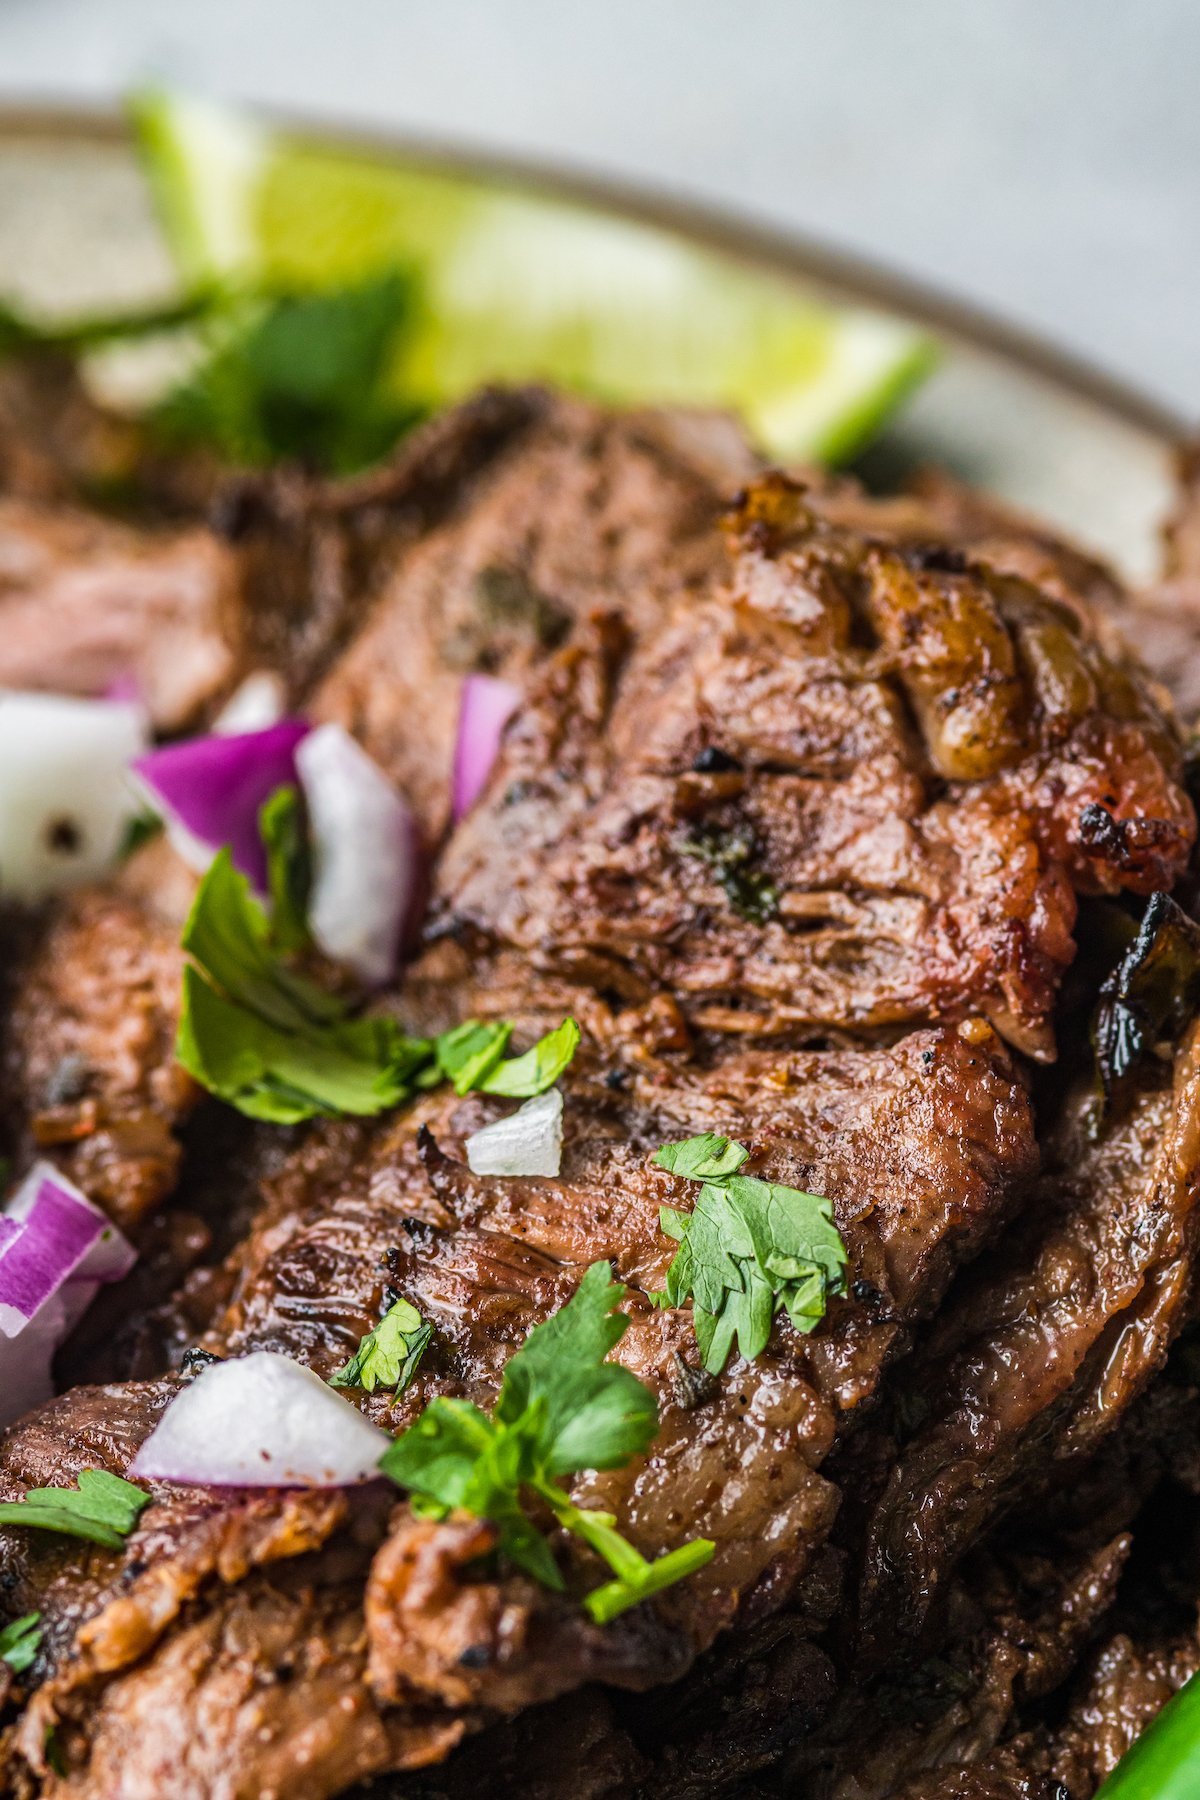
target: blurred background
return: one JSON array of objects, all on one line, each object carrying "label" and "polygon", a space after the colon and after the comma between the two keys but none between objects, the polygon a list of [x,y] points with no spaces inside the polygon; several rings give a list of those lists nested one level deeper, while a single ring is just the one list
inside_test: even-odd
[{"label": "blurred background", "polygon": [[1191,417],[1200,417],[1200,105],[1200,9],[1195,0],[798,0],[433,0],[0,0],[0,105],[52,100],[108,104],[148,76],[321,119],[397,130],[563,164],[724,206],[873,259],[1051,338]]}]

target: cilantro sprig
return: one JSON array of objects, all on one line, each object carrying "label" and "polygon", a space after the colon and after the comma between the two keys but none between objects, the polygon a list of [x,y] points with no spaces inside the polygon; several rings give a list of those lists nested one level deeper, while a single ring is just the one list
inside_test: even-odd
[{"label": "cilantro sprig", "polygon": [[491,1521],[498,1529],[501,1550],[520,1568],[550,1589],[561,1591],[565,1584],[538,1517],[538,1510],[584,1542],[608,1564],[614,1578],[584,1597],[590,1617],[601,1624],[708,1563],[715,1548],[710,1540],[697,1539],[651,1562],[618,1532],[614,1515],[575,1506],[560,1479],[586,1469],[618,1469],[647,1448],[659,1428],[655,1396],[628,1370],[605,1359],[627,1330],[628,1320],[618,1309],[626,1289],[613,1282],[606,1262],[591,1265],[574,1298],[531,1333],[506,1366],[499,1396],[490,1415],[466,1400],[438,1397],[383,1455],[380,1469],[411,1493],[421,1509],[441,1517],[458,1508]]},{"label": "cilantro sprig", "polygon": [[695,1329],[705,1368],[712,1374],[721,1373],[736,1342],[741,1355],[752,1361],[766,1348],[775,1314],[785,1312],[797,1332],[809,1333],[825,1313],[829,1297],[845,1290],[846,1247],[832,1220],[832,1204],[823,1197],[738,1173],[750,1154],[745,1147],[725,1137],[709,1133],[661,1147],[652,1160],[671,1174],[703,1184],[691,1214],[667,1206],[660,1209],[661,1230],[681,1245],[667,1272],[665,1290],[649,1297],[659,1305],[678,1307],[692,1296]]},{"label": "cilantro sprig", "polygon": [[234,868],[228,848],[221,850],[202,881],[184,929],[182,944],[190,959],[183,974],[183,1005],[176,1047],[177,1060],[200,1083],[250,1117],[276,1123],[294,1123],[319,1115],[373,1115],[397,1103],[408,1092],[410,1079],[428,1056],[427,1042],[408,1038],[393,1019],[351,1018],[343,1001],[289,970],[271,944],[266,916],[251,896],[247,880]]},{"label": "cilantro sprig", "polygon": [[345,287],[316,291],[230,295],[208,323],[208,356],[154,409],[149,421],[170,444],[204,445],[235,466],[263,466],[289,458],[332,473],[344,473],[378,460],[421,417],[422,408],[398,396],[391,378],[397,348],[414,315],[415,287],[407,273],[392,268]]},{"label": "cilantro sprig", "polygon": [[41,1639],[40,1612],[34,1611],[17,1618],[0,1631],[0,1659],[16,1674],[24,1673],[32,1664],[37,1654]]},{"label": "cilantro sprig", "polygon": [[400,1395],[408,1387],[433,1334],[432,1327],[423,1321],[416,1307],[402,1298],[395,1298],[384,1313],[378,1326],[363,1336],[356,1351],[343,1367],[329,1377],[328,1385],[337,1388],[357,1387],[367,1392],[389,1389]]},{"label": "cilantro sprig", "polygon": [[21,1501],[0,1503],[0,1525],[34,1527],[84,1539],[116,1550],[122,1546],[149,1500],[149,1495],[135,1485],[104,1470],[82,1470],[78,1476],[76,1488],[37,1488],[29,1490]]},{"label": "cilantro sprig", "polygon": [[[512,1026],[468,1023],[435,1039],[411,1037],[387,1017],[353,1017],[345,1002],[287,966],[265,914],[224,848],[202,880],[183,932],[182,945],[189,958],[183,974],[183,1003],[176,1045],[177,1060],[200,1084],[251,1118],[289,1125],[317,1116],[372,1115],[395,1106],[421,1088],[451,1078],[460,1094],[475,1086],[500,1094],[534,1095],[555,1082],[571,1060],[579,1040],[578,1027],[569,1019],[519,1058],[502,1060]],[[282,802],[273,823],[280,841],[292,832]]]}]

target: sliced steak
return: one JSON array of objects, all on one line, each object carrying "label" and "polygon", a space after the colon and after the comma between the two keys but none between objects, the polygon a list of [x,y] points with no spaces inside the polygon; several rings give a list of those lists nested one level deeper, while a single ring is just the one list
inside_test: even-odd
[{"label": "sliced steak", "polygon": [[238,572],[235,557],[204,527],[136,529],[70,505],[49,506],[0,497],[0,687],[100,696],[116,682],[134,680],[157,728],[173,732],[196,722],[233,681],[237,663],[226,625],[237,606]]},{"label": "sliced steak", "polygon": [[1091,1095],[1078,1096],[1048,1148],[1043,1191],[1003,1253],[972,1273],[947,1307],[904,1380],[917,1427],[901,1451],[869,1524],[859,1595],[859,1656],[871,1667],[887,1660],[905,1638],[919,1632],[958,1558],[1004,1509],[1044,1484],[1062,1482],[1120,1421],[1164,1361],[1193,1304],[1200,1225],[1200,1072],[1195,1035],[1177,1057],[1174,1078],[1143,1094],[1129,1112],[1094,1140],[1088,1133]]},{"label": "sliced steak", "polygon": [[5,1084],[18,1159],[48,1152],[124,1228],[133,1227],[172,1190],[181,1154],[175,1131],[200,1093],[173,1058],[181,967],[179,936],[193,884],[164,843],[148,845],[113,884],[72,894],[25,928],[24,945],[9,976],[9,997],[3,1037]]},{"label": "sliced steak", "polygon": [[1185,864],[1195,829],[1175,732],[1144,681],[1107,657],[1073,610],[1024,583],[829,525],[783,477],[766,477],[746,498],[729,525],[736,566],[729,589],[681,599],[665,628],[630,648],[611,630],[566,651],[512,725],[485,805],[457,833],[441,868],[433,930],[606,991],[674,993],[695,1025],[716,1033],[764,1034],[888,1026],[984,1011],[1013,1043],[1039,1057],[1053,1056],[1049,1011],[1072,951],[1076,895],[1171,883]]},{"label": "sliced steak", "polygon": [[[399,1405],[377,1394],[363,1404],[394,1427],[437,1391],[491,1398],[512,1345],[567,1298],[590,1261],[607,1255],[632,1288],[623,1359],[658,1392],[664,1425],[650,1455],[620,1474],[580,1479],[576,1498],[616,1510],[628,1534],[651,1553],[704,1530],[718,1540],[718,1557],[703,1575],[604,1630],[590,1625],[574,1599],[555,1597],[520,1578],[480,1580],[470,1570],[491,1538],[489,1525],[414,1521],[402,1505],[366,1581],[367,1683],[349,1686],[406,1733],[420,1712],[441,1709],[442,1728],[540,1701],[597,1679],[638,1688],[683,1673],[696,1654],[745,1607],[765,1616],[793,1592],[831,1526],[838,1495],[818,1471],[838,1433],[850,1427],[916,1320],[936,1304],[956,1262],[979,1246],[1019,1199],[1035,1170],[1028,1100],[1001,1047],[945,1030],[918,1034],[891,1049],[728,1059],[709,1072],[649,1062],[630,1070],[626,1091],[607,1086],[585,1056],[568,1079],[568,1152],[560,1181],[477,1181],[460,1159],[462,1135],[498,1109],[493,1101],[437,1096],[382,1126],[333,1126],[309,1137],[268,1193],[263,1224],[240,1253],[241,1280],[225,1319],[203,1341],[216,1354],[277,1347],[328,1373],[376,1317],[384,1280],[396,1282],[439,1328],[436,1345]],[[830,1193],[851,1253],[853,1287],[808,1340],[780,1325],[768,1353],[751,1365],[736,1360],[706,1398],[684,1377],[697,1358],[688,1314],[655,1312],[641,1294],[660,1285],[673,1248],[658,1232],[658,1205],[687,1196],[647,1158],[662,1140],[718,1125],[743,1135],[763,1173]],[[42,1716],[75,1719],[74,1701],[98,1627],[94,1618],[36,1703]],[[149,1716],[136,1687],[153,1696],[183,1653],[173,1626],[158,1653],[120,1680],[120,1718]],[[48,1437],[36,1417],[10,1435],[6,1448],[14,1481],[28,1479],[30,1441]],[[588,1560],[563,1547],[574,1592],[596,1579]],[[92,1390],[121,1417],[143,1389]],[[160,1607],[164,1564],[184,1553],[155,1551],[152,1590]],[[109,1697],[79,1711],[106,1733]],[[172,1502],[163,1517],[164,1544],[182,1531]],[[206,1605],[223,1609],[220,1570]],[[86,1756],[82,1740],[67,1732],[73,1762]],[[155,1531],[157,1505],[146,1512],[139,1533]],[[100,1602],[95,1617],[112,1619],[116,1598]],[[89,1390],[77,1390],[56,1405],[82,1405]]]},{"label": "sliced steak", "polygon": [[[449,820],[452,762],[463,677],[482,671],[523,683],[596,607],[619,616],[626,631],[637,637],[659,623],[669,600],[701,592],[724,567],[724,550],[715,528],[722,506],[758,465],[737,430],[724,418],[672,413],[609,414],[578,401],[540,397],[531,422],[443,509],[444,517],[407,545],[401,534],[381,568],[372,610],[362,630],[311,697],[314,717],[337,720],[351,730],[408,795],[434,842]],[[408,457],[395,477],[375,476],[349,494],[368,527],[391,510]],[[428,474],[413,442],[413,474]]]}]

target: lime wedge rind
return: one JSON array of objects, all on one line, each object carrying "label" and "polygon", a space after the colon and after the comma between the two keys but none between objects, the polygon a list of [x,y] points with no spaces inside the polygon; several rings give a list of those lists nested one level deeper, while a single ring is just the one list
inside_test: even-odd
[{"label": "lime wedge rind", "polygon": [[164,228],[184,278],[194,284],[263,282],[298,287],[344,284],[388,263],[414,268],[424,298],[420,319],[405,336],[392,381],[405,398],[440,407],[487,381],[543,380],[615,402],[721,406],[740,413],[753,435],[776,457],[842,461],[857,451],[930,369],[935,353],[932,341],[906,323],[876,312],[819,305],[783,278],[694,243],[681,234],[509,185],[333,148],[275,132],[244,115],[201,99],[155,90],[136,96],[130,109]]}]

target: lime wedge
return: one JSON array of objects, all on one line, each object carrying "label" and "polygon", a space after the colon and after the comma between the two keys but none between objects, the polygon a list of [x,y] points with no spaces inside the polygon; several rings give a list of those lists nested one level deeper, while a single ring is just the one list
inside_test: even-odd
[{"label": "lime wedge", "polygon": [[543,380],[611,400],[725,406],[738,412],[765,448],[777,456],[843,460],[863,443],[930,367],[934,347],[910,326],[878,313],[821,306],[782,280],[668,231],[508,185],[336,149],[281,133],[207,101],[152,90],[134,99],[132,113],[165,228],[184,276],[192,282],[266,280],[292,287],[341,285],[389,263],[412,267],[419,275],[422,314],[405,336],[393,379],[407,397],[436,407],[485,382]]}]

